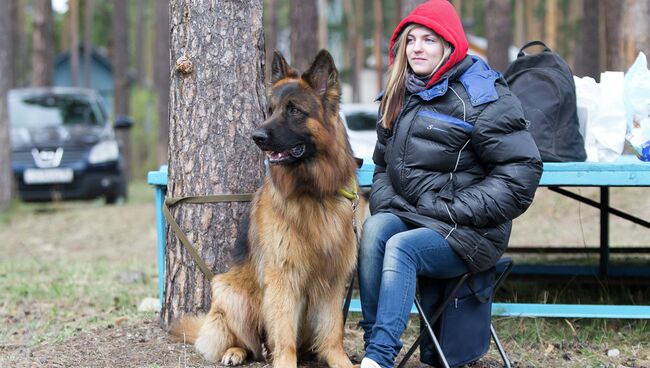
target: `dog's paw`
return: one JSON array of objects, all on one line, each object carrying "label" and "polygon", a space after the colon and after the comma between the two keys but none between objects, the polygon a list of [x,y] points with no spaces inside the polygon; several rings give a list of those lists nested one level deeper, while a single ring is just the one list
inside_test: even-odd
[{"label": "dog's paw", "polygon": [[232,347],[227,350],[224,354],[221,361],[222,364],[228,366],[234,366],[243,364],[246,358],[247,353],[244,349],[237,347]]}]

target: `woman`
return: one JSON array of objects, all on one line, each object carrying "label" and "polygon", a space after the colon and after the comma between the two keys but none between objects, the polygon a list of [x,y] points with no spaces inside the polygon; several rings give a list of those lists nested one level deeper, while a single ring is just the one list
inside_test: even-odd
[{"label": "woman", "polygon": [[361,245],[359,270],[365,349],[366,353],[360,367],[392,367],[401,346],[400,337],[405,328],[416,290],[416,275],[420,274],[435,278],[448,278],[458,276],[468,271],[477,272],[491,268],[504,252],[510,235],[511,220],[523,213],[531,203],[542,172],[542,165],[537,148],[527,129],[520,103],[509,91],[500,73],[493,71],[481,59],[467,55],[468,46],[460,20],[452,5],[447,0],[431,0],[415,8],[397,27],[391,40],[390,67],[387,85],[380,104],[380,117],[377,127],[378,140],[373,157],[376,166],[370,199],[371,217],[365,221]]}]

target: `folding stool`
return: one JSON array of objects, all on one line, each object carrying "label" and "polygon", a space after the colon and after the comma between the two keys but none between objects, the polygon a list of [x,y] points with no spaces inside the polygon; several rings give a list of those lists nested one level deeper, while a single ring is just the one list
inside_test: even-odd
[{"label": "folding stool", "polygon": [[[472,275],[470,273],[466,273],[450,281],[454,283],[450,291],[445,293],[442,302],[438,304],[431,316],[428,319],[417,296],[414,301],[424,328],[398,366],[400,368],[404,366],[424,338],[426,333],[431,340],[439,361],[445,368],[449,368],[450,366],[432,326],[436,323],[445,310],[456,297],[458,291],[469,280]],[[496,264],[498,266],[488,271],[498,273],[490,297],[493,298],[499,288],[510,272],[513,266],[513,261],[509,258],[503,258]],[[490,321],[490,334],[493,339],[504,362],[504,367],[511,368],[511,363]],[[498,272],[496,268],[504,270]]]}]

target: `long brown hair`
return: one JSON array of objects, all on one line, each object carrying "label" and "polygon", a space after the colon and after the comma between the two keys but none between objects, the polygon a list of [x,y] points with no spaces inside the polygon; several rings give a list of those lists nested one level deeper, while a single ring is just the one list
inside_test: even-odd
[{"label": "long brown hair", "polygon": [[[379,110],[382,116],[382,124],[386,129],[390,129],[397,118],[401,110],[406,89],[406,84],[405,82],[409,66],[406,52],[407,38],[412,29],[419,27],[427,27],[414,23],[405,27],[395,42],[391,51],[394,57],[393,62],[388,70],[388,76],[384,95],[381,101]],[[430,75],[432,75],[446,62],[453,51],[452,46],[440,36],[436,34],[443,46],[443,56]]]}]

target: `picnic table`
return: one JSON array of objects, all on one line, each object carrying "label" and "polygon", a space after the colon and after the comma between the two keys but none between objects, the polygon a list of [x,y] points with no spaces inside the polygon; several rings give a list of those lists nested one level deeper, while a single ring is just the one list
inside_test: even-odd
[{"label": "picnic table", "polygon": [[[609,256],[613,249],[610,245],[609,236],[609,223],[610,215],[615,215],[650,229],[650,222],[609,206],[609,191],[611,187],[650,187],[650,162],[643,162],[632,156],[622,156],[618,161],[611,163],[574,162],[566,163],[545,163],[540,185],[560,194],[597,208],[600,214],[600,231],[599,266],[577,265],[516,265],[512,272],[522,274],[544,274],[595,275],[600,277],[619,276],[650,277],[650,266],[624,267],[612,267],[609,262]],[[593,305],[514,303],[493,303],[492,314],[501,316],[585,318],[619,318],[650,319],[650,306],[628,305]],[[164,273],[164,263],[166,231],[166,225],[162,212],[162,206],[166,195],[167,177],[167,166],[162,166],[160,170],[149,172],[148,183],[154,186],[156,202],[156,215],[158,258],[159,295],[162,303]],[[598,202],[565,189],[565,187],[600,187],[600,197]],[[358,171],[358,182],[363,187],[370,187],[374,168],[373,163],[365,163]],[[350,311],[357,312],[361,310],[360,301],[352,300]],[[649,248],[636,248],[632,251],[650,251]],[[616,247],[616,251],[627,248]],[[412,312],[417,313],[414,307]]]}]

